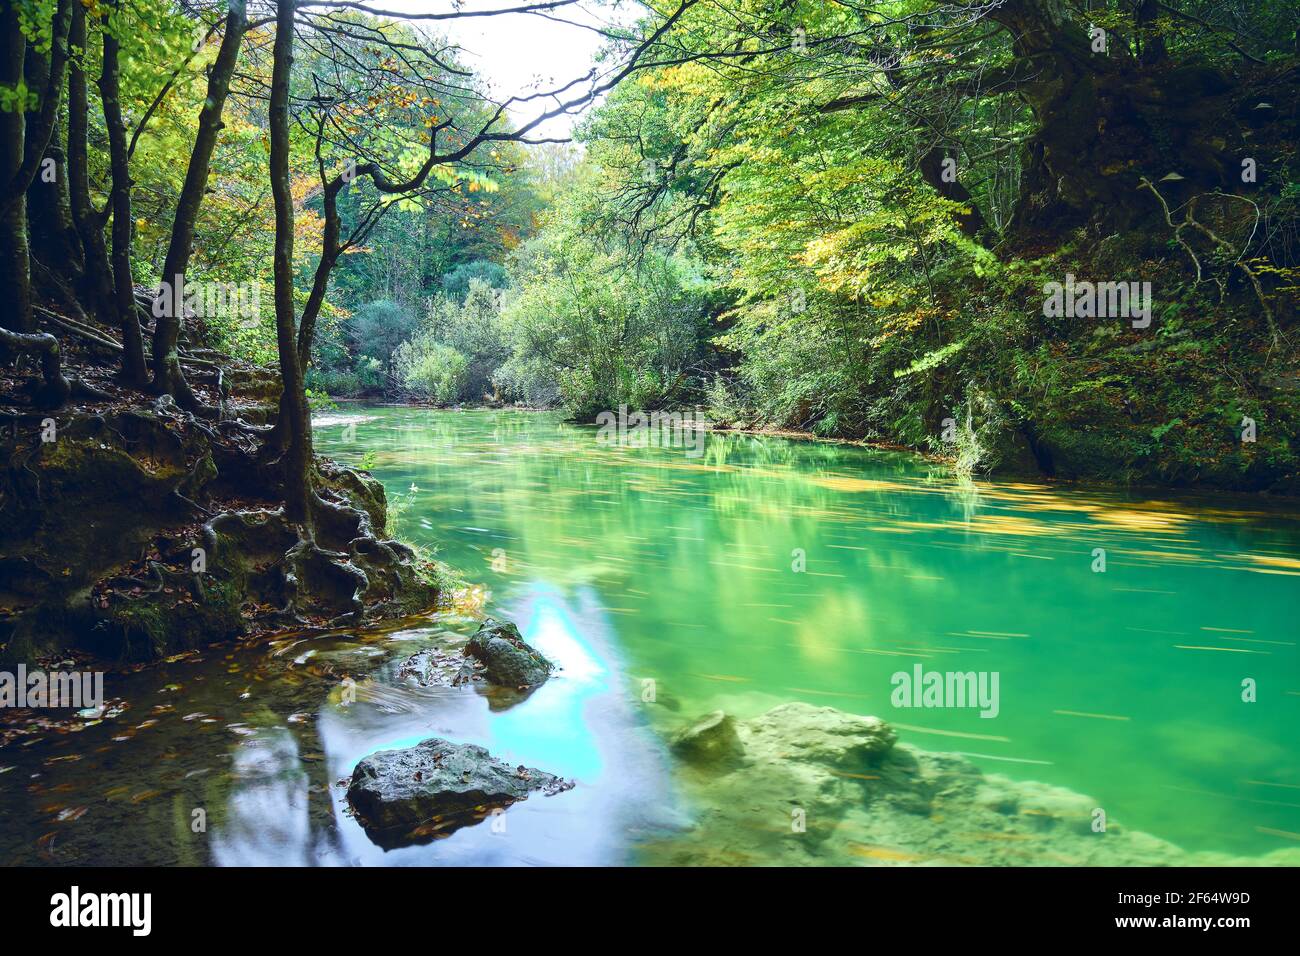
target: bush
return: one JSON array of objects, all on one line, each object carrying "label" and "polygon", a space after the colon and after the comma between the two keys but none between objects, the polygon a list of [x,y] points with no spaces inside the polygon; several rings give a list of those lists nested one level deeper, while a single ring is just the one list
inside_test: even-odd
[{"label": "bush", "polygon": [[466,363],[464,395],[472,399],[482,398],[495,390],[493,375],[509,356],[500,319],[500,292],[483,279],[475,277],[468,280],[464,297],[461,301],[444,296],[435,299],[429,315],[428,328],[436,339],[464,356]]},{"label": "bush", "polygon": [[681,403],[695,383],[692,373],[701,360],[707,315],[706,300],[691,268],[681,260],[651,250],[640,259],[601,247],[574,225],[550,230],[519,248],[510,263],[518,285],[502,309],[502,323],[512,351],[507,370],[517,380],[554,381],[565,409],[581,420],[623,404],[644,410]]},{"label": "bush", "polygon": [[447,297],[457,303],[463,303],[470,293],[472,284],[479,283],[494,289],[505,289],[509,284],[509,274],[503,266],[487,260],[476,260],[458,266],[443,276],[441,283],[443,291]]},{"label": "bush", "polygon": [[[346,322],[346,331],[355,355],[374,360],[380,369],[391,369],[394,353],[400,344],[413,334],[417,326],[417,318],[394,302],[387,300],[377,300],[361,306]],[[358,361],[358,372],[362,374]]]},{"label": "bush", "polygon": [[467,382],[467,359],[453,348],[433,340],[425,334],[398,346],[394,356],[394,373],[402,389],[417,398],[440,404],[451,404],[461,399]]}]

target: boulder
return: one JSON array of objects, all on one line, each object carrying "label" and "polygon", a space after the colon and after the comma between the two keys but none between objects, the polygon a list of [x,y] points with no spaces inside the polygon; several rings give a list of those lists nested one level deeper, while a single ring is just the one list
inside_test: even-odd
[{"label": "boulder", "polygon": [[850,714],[828,707],[819,707],[801,702],[791,702],[774,708],[744,724],[746,749],[759,759],[777,755],[840,767],[856,765],[866,758],[885,753],[894,746],[898,735],[888,724],[876,717]]},{"label": "boulder", "polygon": [[671,749],[682,759],[699,764],[716,764],[734,760],[744,755],[744,749],[736,730],[735,721],[721,710],[706,715],[678,732],[670,742]]},{"label": "boulder", "polygon": [[508,806],[539,790],[549,796],[572,788],[574,783],[536,769],[510,766],[479,746],[470,744],[458,745],[436,737],[406,749],[377,752],[361,760],[355,768],[348,789],[348,800],[359,822],[376,843],[388,847],[423,842],[482,819],[491,810]]},{"label": "boulder", "polygon": [[487,618],[470,640],[464,653],[483,662],[486,679],[492,683],[508,687],[522,688],[542,683],[549,677],[554,665],[524,642],[515,624]]}]

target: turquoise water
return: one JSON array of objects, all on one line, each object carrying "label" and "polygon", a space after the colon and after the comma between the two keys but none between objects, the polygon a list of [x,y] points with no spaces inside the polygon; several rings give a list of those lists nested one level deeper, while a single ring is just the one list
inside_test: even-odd
[{"label": "turquoise water", "polygon": [[[320,451],[356,463],[365,455],[399,507],[402,530],[489,590],[488,605],[514,614],[527,635],[597,636],[610,648],[634,706],[645,679],[678,709],[642,708],[648,722],[665,732],[688,717],[720,707],[744,717],[793,699],[886,718],[919,747],[965,753],[987,770],[1059,784],[1094,796],[1112,817],[1188,848],[1251,854],[1293,845],[1300,831],[1300,655],[1295,614],[1300,593],[1300,523],[1295,512],[1247,498],[1162,497],[1011,482],[962,483],[915,456],[775,438],[714,434],[698,458],[683,448],[618,446],[547,414],[350,408],[317,431]],[[1000,707],[991,720],[972,709],[904,709],[891,706],[891,676],[920,664],[925,670],[998,672]],[[1247,679],[1255,682],[1255,702],[1242,700]],[[344,441],[346,420],[356,423],[355,442]]]},{"label": "turquoise water", "polygon": [[[319,451],[370,469],[385,484],[399,532],[465,573],[454,609],[391,626],[217,647],[104,680],[113,716],[76,732],[38,724],[0,751],[0,862],[28,864],[512,865],[779,861],[783,845],[731,825],[697,825],[719,801],[737,801],[725,778],[693,773],[664,744],[679,727],[716,708],[745,719],[794,700],[884,718],[913,746],[965,754],[984,771],[1086,793],[1113,821],[1190,849],[1257,857],[1300,841],[1300,666],[1296,620],[1300,527],[1295,510],[1249,498],[1153,496],[1015,482],[962,483],[916,456],[768,437],[710,434],[697,458],[681,447],[626,447],[550,414],[353,407],[317,418]],[[436,736],[483,745],[500,758],[575,779],[577,787],[556,797],[535,796],[508,809],[500,832],[488,820],[427,844],[382,851],[349,814],[345,784],[361,756]],[[418,687],[397,673],[406,656],[433,646],[456,655],[484,612],[507,617],[562,670],[525,698],[482,685]],[[798,861],[945,862],[968,855],[975,840],[981,861],[1062,863],[1076,857],[1065,846],[972,827],[957,807],[927,818],[942,833],[919,855],[897,839],[884,848],[855,843],[840,829]],[[998,675],[996,707],[895,707],[895,675],[926,672]],[[790,801],[743,795],[743,817],[789,834]],[[1143,862],[1141,841],[1127,844],[1125,862]],[[341,692],[354,679],[356,701]]]}]

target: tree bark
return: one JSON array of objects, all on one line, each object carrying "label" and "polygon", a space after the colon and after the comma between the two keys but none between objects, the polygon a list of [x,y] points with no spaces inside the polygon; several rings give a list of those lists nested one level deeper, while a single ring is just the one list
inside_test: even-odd
[{"label": "tree bark", "polygon": [[[104,237],[105,216],[92,204],[89,184],[87,135],[89,118],[87,78],[83,59],[72,60],[68,78],[67,177],[72,216],[80,240],[84,261],[83,281],[78,291],[84,306],[106,324],[122,327],[113,293],[112,270]],[[79,2],[73,4],[73,15],[69,39],[70,45],[85,51],[87,44],[85,8]]]},{"label": "tree bark", "polygon": [[[58,274],[69,289],[80,289],[84,278],[84,261],[80,239],[74,224],[68,190],[66,153],[59,144],[51,144],[43,158],[42,171],[29,187],[27,199],[30,234],[31,255],[48,269]],[[52,172],[47,178],[46,169]]]},{"label": "tree bark", "polygon": [[[51,47],[48,61],[41,56],[39,66],[27,79],[28,91],[40,90],[40,108],[31,122],[23,117],[24,132],[21,147],[23,152],[19,166],[3,181],[6,190],[0,196],[0,203],[6,210],[25,195],[40,167],[57,121],[68,54],[68,37],[70,26],[72,0],[58,0],[51,25]],[[18,58],[20,72],[25,50],[19,50]],[[13,4],[5,3],[5,17],[10,15]]]},{"label": "tree bark", "polygon": [[1008,30],[1017,62],[1014,88],[1033,112],[1038,127],[1025,152],[1021,195],[1009,229],[1022,236],[1038,232],[1054,235],[1086,223],[1100,232],[1137,228],[1143,220],[1154,219],[1154,210],[1132,200],[1144,174],[1155,180],[1173,171],[1183,179],[1175,199],[1180,202],[1199,191],[1237,188],[1235,157],[1246,145],[1222,117],[1235,107],[1233,96],[1242,84],[1210,64],[1190,62],[1172,66],[1152,23],[1156,5],[1138,0],[1137,19],[1144,43],[1141,57],[1132,55],[1123,39],[1111,32],[1090,37],[1088,20],[1066,0],[1005,0],[989,7],[986,16]]},{"label": "tree bark", "polygon": [[[26,104],[17,104],[13,111],[0,111],[0,183],[7,184],[7,193],[0,197],[0,289],[4,289],[10,305],[0,324],[0,357],[7,358],[31,352],[39,356],[43,382],[35,391],[35,403],[41,407],[61,407],[70,393],[70,384],[62,374],[60,348],[56,336],[36,332],[31,306],[30,258],[27,237],[26,191],[32,179],[26,174],[28,149],[37,149],[42,155],[48,142],[49,127],[42,132],[40,119],[33,127],[35,138],[27,140]],[[27,47],[15,6],[7,2],[0,11],[0,83],[16,89],[23,83]],[[51,72],[60,56],[60,44],[66,57],[67,19],[60,34],[59,17],[68,12],[67,4],[61,4],[55,16]],[[42,117],[51,100],[47,84]],[[38,167],[38,162],[31,164],[32,171]]]},{"label": "tree bark", "polygon": [[[26,192],[25,187],[10,201],[4,201],[0,211],[0,288],[5,288],[6,304],[0,324],[20,334],[35,331],[31,311],[29,254],[26,225]],[[23,83],[26,43],[15,4],[5,3],[0,11],[0,84],[16,90]],[[18,180],[24,157],[26,124],[25,110],[21,106],[11,111],[0,111],[0,183],[7,184]],[[8,352],[15,350],[15,342],[0,340]]]},{"label": "tree bark", "polygon": [[285,516],[310,529],[312,520],[310,501],[313,495],[311,470],[312,452],[309,413],[306,401],[302,364],[299,359],[293,295],[294,282],[293,269],[294,216],[289,167],[289,88],[294,39],[294,0],[278,0],[269,111],[271,141],[269,170],[275,211],[275,232],[273,262],[275,311],[279,360],[283,387],[279,425],[287,433],[287,446],[281,460],[284,471]]},{"label": "tree bark", "polygon": [[134,284],[130,259],[133,221],[132,216],[131,185],[126,131],[120,103],[119,42],[113,31],[122,25],[112,22],[107,12],[103,20],[103,60],[99,86],[110,146],[112,228],[111,232],[114,303],[123,335],[123,380],[132,387],[143,388],[148,384],[141,331],[135,305]]},{"label": "tree bark", "polygon": [[922,176],[929,185],[944,198],[961,203],[968,207],[969,212],[957,214],[955,218],[962,233],[970,238],[977,238],[986,225],[983,216],[969,191],[955,178],[951,181],[944,180],[944,163],[946,152],[941,146],[934,146],[922,157],[919,166]]},{"label": "tree bark", "polygon": [[156,323],[152,346],[154,366],[153,390],[174,395],[182,406],[193,409],[198,404],[184,378],[178,356],[177,345],[183,310],[178,306],[184,299],[185,277],[192,249],[196,221],[207,183],[211,160],[222,125],[222,114],[247,24],[245,0],[230,0],[222,43],[209,75],[206,98],[199,117],[198,130],[177,207],[163,273],[163,280],[173,291],[168,301],[174,308],[164,308]]},{"label": "tree bark", "polygon": [[[37,160],[36,171],[27,191],[30,256],[45,267],[43,271],[47,278],[53,276],[59,298],[66,298],[80,282],[84,265],[79,242],[72,220],[68,190],[68,181],[65,154],[57,137],[51,133],[42,155]],[[54,57],[45,57],[29,45],[26,54],[26,74],[29,88],[49,88]],[[33,277],[40,286],[39,276]],[[61,98],[61,83],[57,93]]]}]

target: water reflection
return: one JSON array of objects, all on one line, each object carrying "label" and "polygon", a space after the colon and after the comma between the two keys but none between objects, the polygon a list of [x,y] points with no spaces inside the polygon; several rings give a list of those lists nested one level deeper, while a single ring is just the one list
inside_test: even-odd
[{"label": "water reflection", "polygon": [[221,865],[266,866],[295,866],[321,863],[321,854],[313,847],[308,812],[308,778],[302,767],[298,745],[286,728],[272,727],[258,733],[256,737],[242,741],[235,749],[231,770],[234,786],[228,801],[224,824],[214,829],[212,840],[213,860]]},{"label": "water reflection", "polygon": [[[317,712],[313,733],[322,752],[330,811],[330,827],[314,826],[308,814],[309,780],[296,738],[283,726],[239,740],[232,768],[232,786],[225,823],[213,836],[213,859],[222,865],[275,864],[472,864],[483,865],[571,864],[607,865],[625,862],[632,832],[661,825],[670,801],[657,744],[621,691],[618,665],[594,596],[581,592],[572,606],[555,587],[543,583],[521,590],[508,612],[527,640],[558,665],[557,676],[524,697],[481,685],[418,688],[398,678],[395,668],[410,650],[428,646],[432,638],[450,646],[463,638],[428,628],[399,631],[386,640],[385,662],[357,685],[356,701],[345,704],[338,692]],[[460,743],[477,743],[508,763],[530,765],[577,781],[577,788],[553,797],[536,795],[507,809],[500,819],[489,818],[428,844],[385,850],[373,843],[348,811],[344,781],[360,759],[375,751],[407,747],[434,736]],[[374,647],[345,645],[298,655],[299,661],[374,662]]]}]

